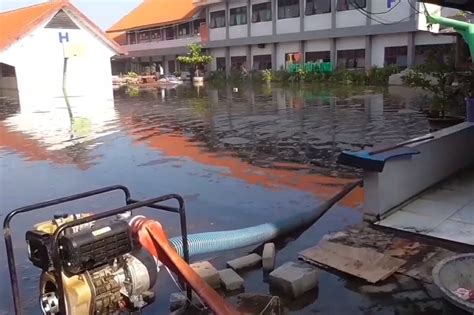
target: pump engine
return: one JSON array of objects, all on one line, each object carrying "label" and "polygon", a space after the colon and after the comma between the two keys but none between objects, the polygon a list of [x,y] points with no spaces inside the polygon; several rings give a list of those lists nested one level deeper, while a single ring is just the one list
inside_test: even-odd
[{"label": "pump engine", "polygon": [[[128,313],[140,310],[153,301],[154,296],[151,290],[156,281],[158,270],[156,260],[136,242],[131,232],[131,228],[125,218],[120,217],[106,223],[91,222],[65,229],[58,239],[61,269],[62,290],[66,307],[66,314],[109,314]],[[40,223],[26,233],[29,259],[37,267],[42,269],[39,288],[40,292],[40,305],[44,314],[60,314],[59,306],[60,286],[57,282],[57,271],[53,259],[51,248],[53,235],[59,226],[67,222],[79,219],[88,215],[67,215],[57,216],[51,221]]]}]

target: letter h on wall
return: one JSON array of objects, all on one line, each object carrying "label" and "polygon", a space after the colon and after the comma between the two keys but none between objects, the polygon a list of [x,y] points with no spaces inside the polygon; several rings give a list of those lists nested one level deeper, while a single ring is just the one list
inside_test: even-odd
[{"label": "letter h on wall", "polygon": [[66,34],[61,34],[63,33],[61,32],[58,33],[59,37],[59,42],[62,43],[63,43],[63,39],[65,42],[69,42],[69,39],[68,32],[64,33]]}]

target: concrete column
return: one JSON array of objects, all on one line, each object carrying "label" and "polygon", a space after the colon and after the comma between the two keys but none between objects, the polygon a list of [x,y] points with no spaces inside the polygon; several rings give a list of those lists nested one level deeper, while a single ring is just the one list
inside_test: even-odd
[{"label": "concrete column", "polygon": [[372,66],[372,37],[371,35],[367,35],[366,37],[365,35],[365,70],[369,70]]},{"label": "concrete column", "polygon": [[251,54],[251,45],[247,45],[246,48],[246,56],[247,70],[250,71],[252,70],[253,66],[253,62]]},{"label": "concrete column", "polygon": [[251,24],[252,12],[251,1],[249,0],[247,0],[246,7],[247,5],[247,37],[251,37],[251,32],[252,22]]},{"label": "concrete column", "polygon": [[[301,54],[302,58],[301,60],[303,64],[305,61],[305,41],[299,41],[299,53]],[[303,1],[305,0],[301,0]]]},{"label": "concrete column", "polygon": [[169,69],[167,60],[166,55],[165,57],[164,55],[162,60],[164,73],[167,74],[169,73]]},{"label": "concrete column", "polygon": [[229,37],[229,22],[230,16],[229,7],[229,3],[227,0],[225,3],[225,10],[226,26],[226,38],[228,41]]},{"label": "concrete column", "polygon": [[407,67],[410,68],[414,66],[415,60],[415,32],[410,32],[408,33],[407,50]]},{"label": "concrete column", "polygon": [[[366,11],[371,12],[372,12],[372,1],[370,0],[366,0]],[[371,25],[371,21],[370,14],[365,14],[367,15],[366,18],[366,25]],[[408,0],[410,1],[412,0]]]},{"label": "concrete column", "polygon": [[277,1],[279,0],[271,0],[272,19],[272,34],[275,35],[276,35],[277,31],[276,25],[277,21]]},{"label": "concrete column", "polygon": [[331,29],[333,29],[333,31],[336,27],[336,20],[337,4],[337,0],[331,0]]},{"label": "concrete column", "polygon": [[271,43],[271,52],[272,70],[275,71],[279,70],[277,66],[277,43],[273,43],[272,45]]},{"label": "concrete column", "polygon": [[130,38],[131,34],[130,33],[126,33],[127,45],[130,45]]},{"label": "concrete column", "polygon": [[135,44],[139,43],[138,42],[138,34],[139,33],[135,32]]},{"label": "concrete column", "polygon": [[330,61],[332,65],[333,69],[333,70],[337,68],[337,53],[336,40],[337,39],[334,38],[330,39]]},{"label": "concrete column", "polygon": [[304,28],[305,4],[306,0],[299,0],[300,18],[300,32],[304,32]]},{"label": "concrete column", "polygon": [[231,68],[230,50],[230,47],[226,47],[225,50],[225,68],[226,76],[229,76]]}]

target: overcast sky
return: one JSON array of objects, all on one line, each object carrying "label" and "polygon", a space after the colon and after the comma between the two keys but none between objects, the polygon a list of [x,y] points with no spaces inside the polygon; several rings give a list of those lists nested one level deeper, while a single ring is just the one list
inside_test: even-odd
[{"label": "overcast sky", "polygon": [[[111,26],[122,17],[139,4],[143,0],[71,0],[71,2],[96,23],[100,27],[105,30]],[[0,11],[5,11],[48,1],[42,0],[0,0]]]}]

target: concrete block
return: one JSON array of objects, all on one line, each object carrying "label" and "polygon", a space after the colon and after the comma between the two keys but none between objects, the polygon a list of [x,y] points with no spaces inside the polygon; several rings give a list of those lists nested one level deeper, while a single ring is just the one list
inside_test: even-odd
[{"label": "concrete block", "polygon": [[212,264],[207,261],[204,261],[200,262],[194,263],[190,265],[192,269],[194,269],[198,274],[202,278],[212,287],[215,288],[219,288],[220,286],[220,281],[219,274],[217,270]]},{"label": "concrete block", "polygon": [[307,264],[302,263],[288,262],[279,267],[269,274],[269,281],[271,289],[287,294],[294,298],[300,297],[301,295],[317,286],[319,282],[319,270]]},{"label": "concrete block", "polygon": [[229,268],[219,271],[220,280],[222,285],[226,290],[230,291],[237,290],[243,288],[244,284],[244,279],[238,275],[235,271]]},{"label": "concrete block", "polygon": [[257,254],[254,253],[249,255],[238,258],[227,262],[227,266],[237,271],[240,270],[258,266],[261,264],[261,256]]},{"label": "concrete block", "polygon": [[264,247],[262,255],[262,262],[263,268],[265,271],[269,271],[274,269],[275,261],[275,247],[274,243],[268,243],[264,245]]}]

